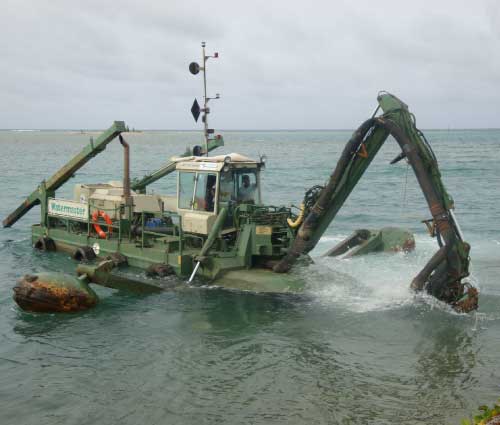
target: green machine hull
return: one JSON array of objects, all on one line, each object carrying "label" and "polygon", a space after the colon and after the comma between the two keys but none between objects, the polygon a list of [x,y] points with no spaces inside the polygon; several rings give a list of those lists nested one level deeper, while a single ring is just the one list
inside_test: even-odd
[{"label": "green machine hull", "polygon": [[[199,249],[189,248],[179,251],[182,241],[177,237],[163,236],[145,241],[145,246],[140,242],[132,240],[104,239],[84,234],[71,234],[65,230],[44,228],[40,225],[32,225],[32,242],[34,246],[42,238],[50,238],[55,244],[55,250],[66,253],[73,257],[80,247],[90,247],[97,254],[95,258],[77,267],[77,274],[87,274],[90,282],[111,288],[139,292],[178,288],[185,285],[195,266],[195,259],[199,253]],[[196,284],[206,284],[234,290],[252,291],[258,293],[299,293],[304,291],[306,282],[295,274],[277,274],[268,268],[260,267],[248,268],[245,264],[248,252],[239,255],[238,251],[220,256],[210,258],[211,267],[200,267]],[[136,275],[126,278],[126,268],[114,264],[109,260],[116,252],[126,258],[126,266],[147,271],[152,278],[142,279]],[[176,276],[178,282],[172,283],[171,279],[166,282],[153,270],[160,265],[167,266],[168,274]],[[108,262],[112,267],[101,267]]]},{"label": "green machine hull", "polygon": [[[263,205],[260,201],[260,171],[265,168],[265,158],[255,161],[238,154],[208,157],[210,151],[224,144],[221,136],[207,138],[205,148],[195,146],[142,179],[130,180],[129,147],[121,135],[127,128],[120,120],[87,146],[66,165],[38,187],[2,224],[8,228],[35,205],[41,204],[41,221],[32,227],[32,244],[39,249],[66,252],[81,263],[75,270],[80,283],[94,283],[113,288],[144,291],[184,287],[192,282],[217,286],[233,290],[272,293],[301,293],[307,286],[292,266],[299,257],[308,258],[308,253],[314,248],[389,135],[393,135],[403,151],[392,163],[406,158],[412,167],[429,206],[432,218],[425,221],[432,237],[436,237],[440,248],[412,282],[412,289],[425,290],[460,311],[477,309],[478,291],[467,282],[470,246],[465,242],[453,212],[454,205],[443,184],[435,156],[423,134],[416,127],[414,118],[404,103],[387,92],[377,97],[382,114],[369,119],[353,134],[328,181],[322,186],[315,186],[307,191],[299,213],[292,213],[292,208]],[[124,148],[124,184],[76,185],[74,200],[55,199],[56,190],[74,175],[77,170],[106,147],[116,137]],[[327,255],[340,255],[357,243],[353,255],[413,248],[414,240],[408,232],[390,228],[380,232],[359,231]],[[172,197],[146,193],[148,185],[174,172],[177,176],[177,194]],[[144,270],[147,278],[126,276],[125,266]],[[163,279],[171,274],[175,281]]]}]

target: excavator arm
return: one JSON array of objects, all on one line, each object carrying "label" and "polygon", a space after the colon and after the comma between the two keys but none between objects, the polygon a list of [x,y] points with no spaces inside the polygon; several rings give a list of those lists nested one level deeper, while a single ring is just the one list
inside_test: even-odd
[{"label": "excavator arm", "polygon": [[383,92],[377,98],[382,115],[368,119],[355,131],[343,151],[335,169],[324,187],[307,193],[305,218],[298,231],[295,239],[286,256],[274,266],[274,271],[281,273],[288,271],[299,256],[312,250],[328,227],[390,134],[403,150],[392,163],[406,158],[413,170],[429,207],[440,247],[422,270],[413,280],[411,285],[414,290],[426,290],[435,297],[450,304],[459,311],[470,311],[477,308],[477,290],[461,280],[469,275],[469,244],[463,240],[460,229],[453,213],[453,201],[447,192],[443,184],[435,155],[422,132],[416,128],[414,116],[409,112],[407,105],[391,94]]}]

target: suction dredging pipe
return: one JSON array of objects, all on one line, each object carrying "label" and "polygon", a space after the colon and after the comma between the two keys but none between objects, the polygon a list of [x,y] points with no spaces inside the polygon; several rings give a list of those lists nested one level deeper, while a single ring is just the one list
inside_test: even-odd
[{"label": "suction dredging pipe", "polygon": [[274,266],[273,271],[279,273],[283,273],[288,272],[299,256],[308,252],[313,249],[317,241],[311,237],[318,226],[332,198],[344,172],[352,159],[353,152],[356,152],[359,146],[368,132],[374,124],[374,119],[369,119],[362,124],[354,133],[344,148],[336,167],[331,175],[328,183],[321,192],[317,201],[301,224],[296,238],[293,244],[284,258]]},{"label": "suction dredging pipe", "polygon": [[216,239],[225,221],[227,215],[228,209],[224,207],[220,211],[212,228],[205,242],[202,247],[200,253],[194,258],[197,262],[189,279],[187,283],[191,283],[195,276],[200,266],[209,250],[212,246]]}]

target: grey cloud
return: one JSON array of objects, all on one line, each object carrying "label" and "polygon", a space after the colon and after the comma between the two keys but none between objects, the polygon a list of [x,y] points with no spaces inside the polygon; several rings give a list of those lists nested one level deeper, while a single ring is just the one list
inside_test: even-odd
[{"label": "grey cloud", "polygon": [[209,51],[220,51],[221,59],[209,61],[209,89],[222,94],[222,100],[212,106],[214,126],[222,128],[354,128],[374,109],[377,92],[383,89],[394,92],[410,105],[422,127],[499,127],[500,85],[500,7],[497,1],[422,1],[410,3],[393,0],[372,1],[229,1],[133,1],[111,2],[90,0],[83,2],[29,0],[7,1],[3,8],[3,24],[0,28],[0,92],[4,101],[0,105],[0,128],[63,128],[106,127],[113,119],[124,119],[136,128],[196,128],[188,111],[193,98],[201,96],[201,80],[187,73],[187,63],[200,59],[200,40],[207,40]]}]

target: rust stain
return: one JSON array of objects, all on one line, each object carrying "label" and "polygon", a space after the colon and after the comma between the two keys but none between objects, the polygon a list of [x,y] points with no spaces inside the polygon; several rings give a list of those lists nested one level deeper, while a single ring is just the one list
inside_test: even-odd
[{"label": "rust stain", "polygon": [[471,286],[468,290],[466,299],[459,301],[454,305],[455,310],[459,312],[467,313],[474,310],[478,309],[478,297],[479,295],[477,289]]},{"label": "rust stain", "polygon": [[48,282],[38,281],[36,276],[27,276],[20,280],[18,284],[14,289],[14,299],[19,306],[24,310],[36,312],[75,312],[85,310],[92,307],[96,304],[97,300],[83,291],[58,285]]}]

